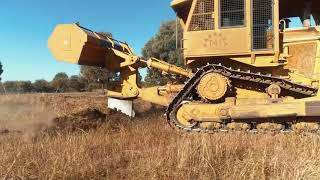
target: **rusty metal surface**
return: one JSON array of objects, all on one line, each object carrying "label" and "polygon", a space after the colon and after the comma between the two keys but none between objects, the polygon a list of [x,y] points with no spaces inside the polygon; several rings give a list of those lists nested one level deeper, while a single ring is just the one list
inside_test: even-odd
[{"label": "rusty metal surface", "polygon": [[318,101],[315,101],[311,102],[306,102],[306,111],[305,109],[307,115],[315,117],[316,116],[320,116],[320,110],[319,112],[320,106],[320,102]]},{"label": "rusty metal surface", "polygon": [[290,56],[288,59],[288,63],[287,68],[294,69],[295,69],[301,74],[311,79],[314,73],[315,64],[317,49],[317,44],[315,43],[301,43],[303,44],[299,44],[289,45],[289,52]]}]

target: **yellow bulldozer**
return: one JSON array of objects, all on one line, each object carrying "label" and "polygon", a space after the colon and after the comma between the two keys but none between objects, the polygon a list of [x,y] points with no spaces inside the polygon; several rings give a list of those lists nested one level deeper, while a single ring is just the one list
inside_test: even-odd
[{"label": "yellow bulldozer", "polygon": [[[83,27],[78,24],[61,24],[56,27],[48,42],[50,50],[56,59],[70,63],[100,67],[113,72],[120,72],[121,82],[118,86],[108,86],[107,97],[120,102],[129,101],[139,98],[150,102],[167,106],[166,117],[169,124],[180,130],[210,133],[222,131],[284,132],[295,131],[320,132],[320,126],[320,25],[320,0],[173,0],[171,4],[183,29],[182,47],[184,55],[184,62],[189,69],[177,67],[155,58],[145,59],[136,55],[127,43],[118,41]],[[170,84],[160,87],[142,88],[137,85],[137,72],[140,67],[156,68],[166,73],[180,75],[186,77],[187,81],[181,84]]]}]

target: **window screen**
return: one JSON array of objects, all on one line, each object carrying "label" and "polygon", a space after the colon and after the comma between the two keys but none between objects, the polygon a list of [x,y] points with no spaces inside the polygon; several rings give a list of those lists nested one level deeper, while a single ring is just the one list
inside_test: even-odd
[{"label": "window screen", "polygon": [[214,30],[214,0],[197,0],[196,4],[191,20],[190,25],[188,29],[190,31],[197,31],[210,30]]},{"label": "window screen", "polygon": [[253,41],[253,49],[255,50],[268,49],[273,49],[274,38],[273,25],[273,0],[253,0],[253,13],[252,11],[253,19],[252,29]]},{"label": "window screen", "polygon": [[241,26],[245,25],[245,0],[220,0],[220,18],[221,18],[220,22],[221,22],[220,26],[222,27],[226,27]]}]

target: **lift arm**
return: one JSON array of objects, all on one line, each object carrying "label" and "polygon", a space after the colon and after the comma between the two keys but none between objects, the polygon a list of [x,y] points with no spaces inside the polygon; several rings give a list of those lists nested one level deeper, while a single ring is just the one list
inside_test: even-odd
[{"label": "lift arm", "polygon": [[92,66],[104,68],[111,72],[120,72],[121,80],[120,84],[113,86],[108,86],[107,96],[120,99],[130,99],[141,98],[147,101],[163,105],[167,105],[171,99],[170,94],[174,91],[181,89],[181,85],[169,85],[162,87],[142,88],[137,85],[138,69],[142,67],[156,68],[167,73],[176,74],[188,77],[192,76],[192,71],[184,69],[157,59],[156,58],[144,59],[135,55],[131,47],[127,43],[116,40],[106,36],[83,27],[78,24],[61,24],[56,27],[48,41],[48,46],[51,52],[56,59],[65,62],[75,64]]}]

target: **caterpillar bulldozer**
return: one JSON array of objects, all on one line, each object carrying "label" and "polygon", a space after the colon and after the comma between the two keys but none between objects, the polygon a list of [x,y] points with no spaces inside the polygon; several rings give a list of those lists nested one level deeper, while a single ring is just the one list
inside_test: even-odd
[{"label": "caterpillar bulldozer", "polygon": [[[110,71],[121,73],[121,82],[117,85],[108,87],[107,96],[120,102],[127,102],[139,98],[154,103],[167,106],[166,117],[169,124],[174,127],[181,130],[209,133],[222,131],[285,132],[320,132],[320,126],[320,25],[320,0],[173,0],[171,4],[183,29],[182,47],[184,56],[184,62],[188,68],[184,69],[155,58],[146,59],[135,55],[132,49],[127,43],[116,40],[83,27],[78,24],[61,24],[56,27],[48,42],[49,49],[56,59],[71,63],[105,68]],[[137,77],[138,69],[143,67],[154,68],[170,74],[174,74],[186,77],[187,81],[179,84],[175,83],[157,87],[141,88],[137,83]],[[121,103],[111,103],[112,104],[121,105]]]}]

